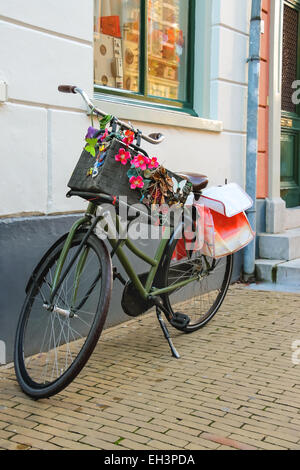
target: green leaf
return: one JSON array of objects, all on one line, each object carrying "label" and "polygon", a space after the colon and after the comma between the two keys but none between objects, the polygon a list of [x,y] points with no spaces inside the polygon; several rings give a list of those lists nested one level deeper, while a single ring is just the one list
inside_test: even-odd
[{"label": "green leaf", "polygon": [[96,156],[96,152],[95,148],[89,145],[88,144],[85,148],[85,150],[89,153],[94,157]]},{"label": "green leaf", "polygon": [[139,174],[137,170],[138,169],[132,168],[127,172],[128,179],[129,178],[139,176]]},{"label": "green leaf", "polygon": [[152,181],[150,180],[144,180],[144,185],[143,190],[146,191],[147,191],[147,190],[149,186]]},{"label": "green leaf", "polygon": [[97,139],[91,138],[93,139],[87,138],[86,141],[91,147],[95,147],[97,144]]},{"label": "green leaf", "polygon": [[112,116],[110,115],[108,115],[104,117],[100,120],[99,119],[100,129],[105,129],[108,123],[112,120]]}]

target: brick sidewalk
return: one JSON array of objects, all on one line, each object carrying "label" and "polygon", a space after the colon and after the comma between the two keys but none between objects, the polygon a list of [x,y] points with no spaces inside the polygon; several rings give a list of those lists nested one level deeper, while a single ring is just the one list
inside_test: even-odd
[{"label": "brick sidewalk", "polygon": [[300,295],[250,291],[238,285],[231,288],[221,310],[205,328],[191,335],[185,335],[171,328],[174,342],[182,357],[178,361],[172,358],[155,316],[148,315],[104,332],[90,360],[77,379],[65,390],[55,397],[35,402],[21,393],[15,379],[13,368],[0,368],[0,448],[7,449],[150,449],[191,449],[300,449],[300,366],[292,364],[292,343],[300,338]]}]

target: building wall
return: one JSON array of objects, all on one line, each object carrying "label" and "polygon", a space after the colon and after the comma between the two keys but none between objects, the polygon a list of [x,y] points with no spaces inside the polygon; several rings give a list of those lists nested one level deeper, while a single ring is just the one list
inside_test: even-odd
[{"label": "building wall", "polygon": [[[78,97],[70,98],[57,92],[57,86],[61,83],[78,83],[90,93],[92,92],[93,63],[93,19],[92,0],[86,1],[83,9],[81,0],[57,2],[53,0],[31,0],[24,2],[17,0],[8,1],[0,0],[0,79],[4,79],[8,84],[8,102],[0,106],[1,164],[1,173],[7,175],[0,188],[0,215],[27,213],[48,213],[73,210],[80,208],[77,201],[65,203],[64,195],[67,178],[75,163],[82,144],[83,130],[89,122],[81,110],[82,105]],[[12,145],[14,149],[14,159],[10,158]]]},{"label": "building wall", "polygon": [[[1,278],[9,282],[1,283],[0,308],[0,339],[7,342],[8,361],[12,359],[12,341],[28,275],[47,246],[69,228],[70,218],[56,214],[67,214],[84,209],[85,204],[75,198],[71,200],[65,198],[69,176],[80,154],[89,120],[79,96],[58,94],[57,87],[60,83],[75,84],[93,95],[93,1],[71,0],[46,0],[42,2],[38,0],[0,0],[0,78],[8,83],[8,101],[0,106],[0,170],[2,177],[0,189],[0,270]],[[206,19],[207,47],[203,63],[196,60],[195,92],[197,100],[201,95],[206,104],[202,106],[204,120],[182,116],[177,113],[152,112],[129,106],[120,106],[120,118],[128,118],[146,133],[158,130],[166,134],[166,141],[159,147],[145,147],[171,170],[191,170],[207,173],[212,184],[223,184],[226,178],[244,185],[245,176],[247,69],[250,0],[206,0],[209,7]],[[197,2],[197,20],[196,43],[200,36],[201,4]],[[126,318],[114,304],[114,324]],[[116,106],[104,101],[101,106],[108,112],[115,112]],[[196,59],[200,48],[195,46]],[[119,299],[117,290],[114,298]]]},{"label": "building wall", "polygon": [[259,107],[259,122],[258,145],[258,166],[257,189],[257,199],[265,199],[268,195],[268,179],[269,137],[269,78],[270,56],[270,0],[263,0],[262,5],[262,19],[264,23],[263,30],[261,37],[261,61],[260,84]]}]

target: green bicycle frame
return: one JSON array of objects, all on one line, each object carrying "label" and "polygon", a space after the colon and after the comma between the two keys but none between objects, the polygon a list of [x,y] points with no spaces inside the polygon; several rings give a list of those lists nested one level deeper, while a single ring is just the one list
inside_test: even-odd
[{"label": "green bicycle frame", "polygon": [[[127,238],[120,244],[118,240],[112,235],[113,231],[111,227],[107,223],[107,230],[108,240],[125,271],[132,282],[143,299],[147,299],[151,296],[158,296],[172,291],[185,286],[198,279],[198,276],[193,276],[188,279],[160,289],[153,288],[153,283],[163,255],[166,247],[170,239],[171,233],[170,227],[166,227],[164,234],[159,244],[154,258],[150,257],[136,247],[132,241]],[[67,256],[76,232],[83,226],[91,226],[91,218],[96,215],[97,206],[90,202],[87,211],[84,217],[74,223],[67,238],[58,262],[51,291],[51,299],[52,301],[59,286],[60,278]],[[150,265],[150,270],[145,285],[143,285],[130,262],[123,249],[124,245],[137,257]],[[78,256],[80,256],[77,264],[73,289],[73,302],[75,301],[81,273],[83,269],[87,256],[87,249],[86,246]],[[118,234],[120,227],[119,219],[117,215],[116,222],[116,227]],[[100,221],[104,217],[98,217],[97,220]]]}]

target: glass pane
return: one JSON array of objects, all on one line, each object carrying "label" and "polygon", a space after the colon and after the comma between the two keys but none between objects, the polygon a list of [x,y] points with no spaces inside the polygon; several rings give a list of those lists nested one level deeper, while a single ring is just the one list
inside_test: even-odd
[{"label": "glass pane", "polygon": [[189,0],[148,0],[148,94],[153,96],[176,100],[186,101],[187,56],[188,46],[188,28]]},{"label": "glass pane", "polygon": [[94,78],[95,84],[115,88],[137,92],[139,91],[139,49],[140,27],[140,0],[94,0]]}]

